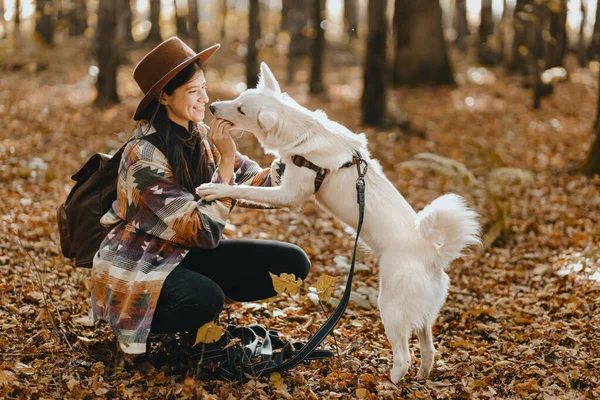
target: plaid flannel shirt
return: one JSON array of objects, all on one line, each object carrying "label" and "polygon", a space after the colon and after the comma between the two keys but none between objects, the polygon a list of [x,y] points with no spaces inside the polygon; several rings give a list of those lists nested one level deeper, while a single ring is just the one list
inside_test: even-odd
[{"label": "plaid flannel shirt", "polygon": [[[212,202],[196,201],[193,194],[174,181],[172,170],[165,155],[151,143],[140,138],[157,131],[153,128],[143,124],[136,131],[134,138],[125,148],[120,165],[117,186],[117,198],[110,211],[102,217],[101,223],[111,229],[94,258],[92,273],[92,306],[95,320],[100,319],[109,322],[124,352],[132,354],[144,353],[153,315],[162,286],[167,276],[183,259],[192,247],[213,248],[218,245],[227,219],[232,208],[232,199],[222,199]],[[270,168],[261,169],[258,164],[237,152],[232,184],[259,186],[277,186],[280,180],[281,165],[276,159]],[[219,154],[215,147],[210,144],[207,137],[208,131],[206,126],[201,126],[202,140],[208,153],[208,163],[213,183],[224,183],[218,170]]]}]

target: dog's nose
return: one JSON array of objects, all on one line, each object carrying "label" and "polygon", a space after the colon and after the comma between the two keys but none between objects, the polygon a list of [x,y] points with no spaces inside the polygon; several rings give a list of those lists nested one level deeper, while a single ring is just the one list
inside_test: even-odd
[{"label": "dog's nose", "polygon": [[214,105],[210,105],[209,108],[211,113],[214,115],[215,111],[215,107]]}]

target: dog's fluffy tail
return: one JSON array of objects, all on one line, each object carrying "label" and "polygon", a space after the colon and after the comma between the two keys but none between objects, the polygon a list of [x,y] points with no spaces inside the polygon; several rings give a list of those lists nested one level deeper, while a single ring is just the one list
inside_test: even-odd
[{"label": "dog's fluffy tail", "polygon": [[436,264],[443,268],[447,267],[451,261],[461,256],[463,250],[470,245],[481,245],[480,234],[480,226],[477,220],[478,214],[467,206],[466,202],[462,197],[455,194],[446,194],[436,199],[417,214],[416,228],[424,240],[432,244],[436,248],[438,257]]}]

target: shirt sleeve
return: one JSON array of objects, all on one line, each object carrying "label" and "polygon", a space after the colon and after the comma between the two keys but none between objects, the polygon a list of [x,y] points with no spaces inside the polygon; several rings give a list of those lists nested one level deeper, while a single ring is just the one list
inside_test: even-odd
[{"label": "shirt sleeve", "polygon": [[218,244],[232,205],[231,199],[222,199],[211,202],[201,200],[195,201],[194,196],[183,187],[175,182],[171,171],[160,163],[143,159],[139,159],[129,166],[126,175],[128,208],[134,207],[133,213],[127,212],[127,216],[132,215],[134,221],[130,221],[134,226],[162,239],[192,247],[209,248],[215,248]]}]

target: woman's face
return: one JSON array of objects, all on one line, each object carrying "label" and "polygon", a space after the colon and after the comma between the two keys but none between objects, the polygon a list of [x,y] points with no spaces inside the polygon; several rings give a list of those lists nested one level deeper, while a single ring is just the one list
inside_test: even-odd
[{"label": "woman's face", "polygon": [[163,94],[161,102],[166,106],[168,118],[187,129],[189,121],[200,122],[204,120],[205,112],[205,105],[209,100],[206,90],[206,82],[203,71],[199,70],[194,74],[190,80],[173,91],[172,95]]}]

